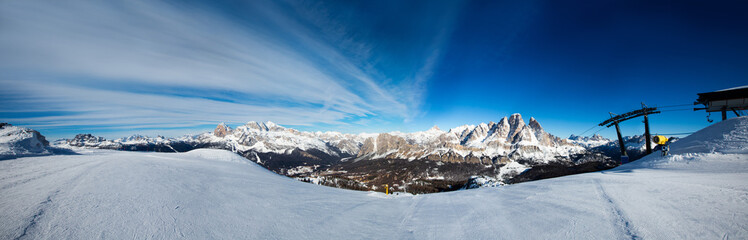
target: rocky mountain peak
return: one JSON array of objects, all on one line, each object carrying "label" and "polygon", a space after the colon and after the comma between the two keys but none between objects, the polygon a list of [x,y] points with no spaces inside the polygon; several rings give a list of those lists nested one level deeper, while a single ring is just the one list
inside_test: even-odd
[{"label": "rocky mountain peak", "polygon": [[502,117],[498,123],[498,125],[508,125],[508,121],[507,117]]},{"label": "rocky mountain peak", "polygon": [[525,125],[525,123],[522,118],[522,117],[519,113],[515,113],[510,116],[508,120],[509,129],[507,137],[507,141],[512,142],[514,138]]},{"label": "rocky mountain peak", "polygon": [[218,124],[213,133],[216,137],[223,137],[230,133],[231,132],[231,128],[226,125],[226,124],[222,122],[223,123]]},{"label": "rocky mountain peak", "polygon": [[514,144],[522,142],[531,143],[537,142],[537,140],[534,135],[533,132],[530,127],[525,125],[520,127],[518,133],[513,136],[512,143]]},{"label": "rocky mountain peak", "polygon": [[533,130],[538,131],[543,131],[543,129],[542,127],[537,120],[533,117],[531,117],[528,124]]},{"label": "rocky mountain peak", "polygon": [[511,126],[524,126],[525,124],[525,123],[520,113],[514,113],[509,117],[508,122],[510,125]]},{"label": "rocky mountain peak", "polygon": [[95,136],[91,134],[77,134],[73,139],[73,140],[88,141],[98,141],[105,140],[104,138]]}]

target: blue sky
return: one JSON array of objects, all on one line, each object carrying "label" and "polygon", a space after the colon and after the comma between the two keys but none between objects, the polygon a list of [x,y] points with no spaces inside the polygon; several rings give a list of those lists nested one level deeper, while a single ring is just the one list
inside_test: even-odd
[{"label": "blue sky", "polygon": [[[635,109],[643,102],[651,106],[691,104],[699,93],[748,84],[748,15],[748,4],[738,1],[275,1],[43,1],[32,0],[0,2],[0,121],[31,127],[54,139],[88,132],[107,137],[119,137],[134,134],[177,136],[208,131],[221,121],[235,126],[248,121],[272,121],[302,130],[351,132],[418,131],[437,125],[444,129],[460,125],[494,121],[513,113],[537,118],[547,131],[562,137],[581,133],[608,117],[608,112],[620,113]],[[692,132],[708,125],[705,112],[671,111],[651,117],[653,133]],[[633,119],[622,126],[625,135],[641,134],[644,124]],[[598,132],[610,138],[616,133],[610,128]]]}]

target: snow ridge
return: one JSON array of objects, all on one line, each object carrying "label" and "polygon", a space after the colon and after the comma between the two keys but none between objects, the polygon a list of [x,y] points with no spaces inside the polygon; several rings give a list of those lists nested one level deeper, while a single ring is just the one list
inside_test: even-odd
[{"label": "snow ridge", "polygon": [[36,131],[28,128],[15,126],[7,123],[0,123],[0,160],[4,159],[28,156],[47,155],[51,154],[52,152],[49,148],[49,143],[42,134]]}]

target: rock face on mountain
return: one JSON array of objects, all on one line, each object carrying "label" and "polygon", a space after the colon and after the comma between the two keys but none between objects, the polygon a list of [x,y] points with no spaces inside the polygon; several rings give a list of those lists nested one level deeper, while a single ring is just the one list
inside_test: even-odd
[{"label": "rock face on mountain", "polygon": [[482,123],[476,126],[466,125],[451,129],[447,132],[434,128],[424,132],[406,133],[384,133],[372,138],[366,138],[357,156],[357,160],[366,159],[427,159],[436,161],[478,163],[487,164],[504,164],[509,161],[521,159],[545,162],[561,159],[569,159],[571,155],[585,152],[584,148],[554,136],[546,132],[537,120],[532,117],[527,125],[520,114],[513,114],[508,118],[504,117],[497,123]]},{"label": "rock face on mountain", "polygon": [[43,135],[36,131],[28,128],[15,126],[7,123],[0,123],[0,159],[4,159],[28,156],[52,154],[52,152],[49,148],[49,143]]},{"label": "rock face on mountain", "polygon": [[217,136],[218,137],[225,137],[230,131],[231,133],[231,128],[226,125],[224,124],[226,123],[220,123],[215,129],[213,133],[213,135]]},{"label": "rock face on mountain", "polygon": [[101,137],[94,136],[91,134],[77,134],[74,138],[67,141],[66,142],[69,146],[82,147],[98,147],[107,142],[105,138]]}]

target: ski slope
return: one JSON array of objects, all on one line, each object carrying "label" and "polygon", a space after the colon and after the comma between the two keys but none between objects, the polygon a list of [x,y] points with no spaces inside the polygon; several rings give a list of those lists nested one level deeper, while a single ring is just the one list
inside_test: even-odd
[{"label": "ski slope", "polygon": [[748,118],[744,117],[717,123],[673,144],[671,157],[650,156],[611,170],[498,187],[415,196],[405,195],[396,196],[331,188],[301,182],[275,174],[228,151],[202,149],[184,153],[153,153],[92,150],[75,155],[31,157],[0,161],[0,239],[90,239],[94,238],[161,239],[185,238],[190,239],[393,239],[748,239]]}]

